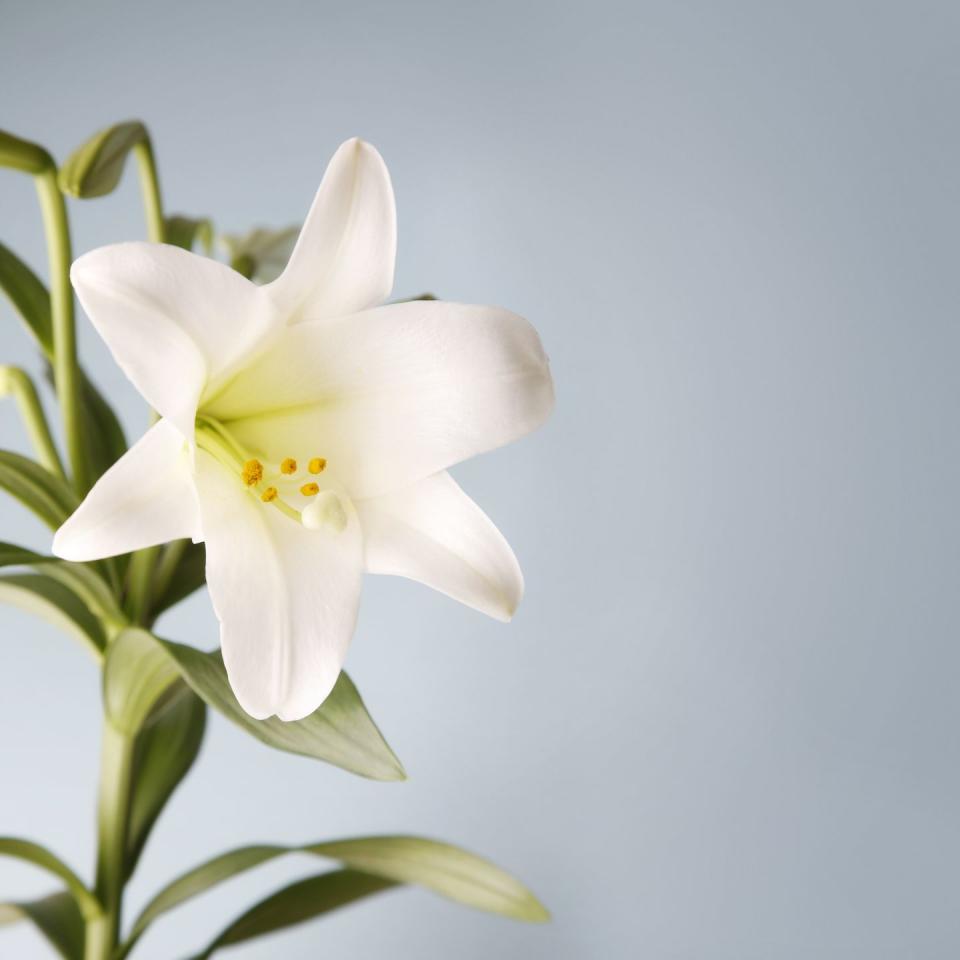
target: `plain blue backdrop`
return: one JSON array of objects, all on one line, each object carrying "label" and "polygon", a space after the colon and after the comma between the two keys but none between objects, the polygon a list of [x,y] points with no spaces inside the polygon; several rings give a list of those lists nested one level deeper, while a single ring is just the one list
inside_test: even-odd
[{"label": "plain blue backdrop", "polygon": [[[960,165],[960,7],[932,2],[710,2],[106,3],[0,0],[0,126],[48,145],[60,159],[102,125],[140,116],[153,133],[169,211],[211,216],[224,231],[300,221],[336,145],[357,134],[379,146],[393,174],[401,224],[396,296],[428,290],[458,301],[504,304],[532,319],[551,355],[559,399],[554,419],[534,437],[455,471],[512,542],[526,571],[527,599],[507,628],[406,581],[370,578],[349,668],[412,779],[381,785],[265,749],[215,716],[200,762],[159,823],[129,893],[134,908],[182,868],[249,840],[296,842],[361,833],[410,830],[449,839],[491,856],[530,883],[555,914],[549,927],[524,927],[408,890],[234,951],[236,958],[649,958],[653,960],[946,960],[960,954],[958,555],[958,189]],[[54,629],[6,608],[0,614],[1,832],[41,839],[85,872],[90,868],[99,712],[95,666]],[[156,960],[186,956],[259,895],[317,865],[293,859],[237,881],[157,924],[135,956]],[[109,198],[70,205],[77,251],[144,233],[134,177]],[[45,257],[34,193],[24,176],[0,170],[0,237],[42,271]],[[136,437],[146,412],[81,316],[81,352]],[[216,642],[215,620],[202,594],[161,623],[167,635],[208,649]],[[0,896],[46,893],[50,882],[32,868],[0,862]],[[3,538],[46,549],[49,536],[11,502],[3,504]],[[2,359],[39,368],[10,310],[0,304]],[[45,947],[27,928],[0,932],[0,957],[46,957]],[[3,446],[24,449],[23,435],[8,405],[0,413]]]}]

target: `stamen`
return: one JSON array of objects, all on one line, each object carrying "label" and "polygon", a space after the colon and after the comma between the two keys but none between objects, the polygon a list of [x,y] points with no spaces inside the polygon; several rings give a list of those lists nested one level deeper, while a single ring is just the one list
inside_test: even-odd
[{"label": "stamen", "polygon": [[300,493],[305,496],[316,496],[319,492],[319,485],[313,481],[300,487]]},{"label": "stamen", "polygon": [[241,476],[246,486],[255,486],[261,481],[263,474],[263,466],[259,460],[255,459],[250,459],[245,462],[242,469]]},{"label": "stamen", "polygon": [[280,467],[281,473],[288,475],[294,474],[297,470],[297,462],[294,458],[288,457],[281,462]]},{"label": "stamen", "polygon": [[316,457],[309,460],[308,469],[311,474],[319,474],[325,469],[327,462],[325,458],[320,457]]},{"label": "stamen", "polygon": [[277,488],[269,485],[263,492],[260,498],[265,504],[273,501],[277,498],[278,494]]}]

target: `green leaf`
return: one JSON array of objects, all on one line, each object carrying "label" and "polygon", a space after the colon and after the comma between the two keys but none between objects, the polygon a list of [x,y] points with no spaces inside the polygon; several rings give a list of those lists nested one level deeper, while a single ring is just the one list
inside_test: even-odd
[{"label": "green leaf", "polygon": [[[155,619],[163,612],[181,601],[205,584],[205,547],[203,543],[193,543],[187,542],[183,549],[181,557],[170,579],[151,607],[151,618]],[[176,545],[171,543],[165,549],[170,550]]]},{"label": "green leaf", "polygon": [[196,243],[200,243],[207,256],[212,255],[214,234],[212,220],[205,218],[195,219],[180,215],[174,215],[166,218],[164,222],[165,234],[165,241],[169,244],[175,245],[189,251],[193,250]]},{"label": "green leaf", "polygon": [[16,858],[32,864],[56,876],[63,881],[84,917],[89,918],[100,916],[101,911],[100,905],[94,895],[70,868],[45,847],[30,841],[12,837],[0,837],[0,855]]},{"label": "green leaf", "polygon": [[9,299],[18,314],[47,357],[53,357],[53,341],[51,311],[49,294],[44,284],[29,267],[7,247],[0,242],[0,289]]},{"label": "green leaf", "polygon": [[277,230],[256,228],[243,235],[221,235],[218,239],[229,255],[233,267],[250,279],[260,283],[267,283],[277,278],[286,266],[298,237],[300,228],[296,225]]},{"label": "green leaf", "polygon": [[24,140],[4,131],[0,130],[0,166],[14,169],[34,175],[39,174],[54,167],[53,161],[49,153],[42,147],[29,141]]},{"label": "green leaf", "polygon": [[154,824],[176,788],[190,770],[200,751],[206,725],[206,706],[182,680],[178,680],[148,718],[135,743],[133,766],[133,785],[125,861],[125,874],[128,878],[133,872]]},{"label": "green leaf", "polygon": [[119,624],[124,618],[108,585],[92,565],[68,562],[55,557],[44,555],[18,545],[0,541],[0,567],[15,566],[28,566],[36,569],[67,587],[88,608],[109,623]]},{"label": "green leaf", "polygon": [[65,960],[84,960],[85,922],[72,894],[62,891],[34,901],[0,904],[0,926],[17,922],[23,919],[29,919]]},{"label": "green leaf", "polygon": [[0,450],[0,486],[22,503],[52,529],[57,529],[78,506],[78,499],[66,482],[32,460],[10,451]]},{"label": "green leaf", "polygon": [[174,661],[149,632],[136,627],[131,627],[121,631],[108,646],[103,669],[103,693],[105,713],[112,725],[121,733],[132,736],[138,732],[160,698],[179,677],[179,672]]},{"label": "green leaf", "polygon": [[113,125],[100,131],[89,139],[72,154],[60,170],[58,180],[61,190],[71,196],[81,198],[93,198],[111,193],[119,183],[128,154],[134,147],[147,140],[147,130],[140,121],[129,121]]},{"label": "green leaf", "polygon": [[391,881],[350,870],[340,870],[314,876],[289,885],[252,907],[229,925],[200,953],[191,960],[206,960],[221,947],[236,944],[304,922],[395,886]]},{"label": "green leaf", "polygon": [[322,760],[354,773],[376,780],[403,780],[405,776],[402,766],[368,713],[356,688],[345,672],[341,672],[334,689],[317,711],[300,721],[284,722],[275,717],[265,720],[255,720],[242,709],[231,690],[219,650],[208,654],[187,646],[167,641],[161,641],[177,663],[185,680],[206,703],[261,741],[274,748]]},{"label": "green leaf", "polygon": [[99,658],[107,640],[102,625],[75,593],[63,584],[43,574],[0,575],[0,601],[17,607],[42,618],[81,641]]},{"label": "green leaf", "polygon": [[126,949],[130,949],[150,924],[159,917],[186,901],[250,869],[289,853],[304,853],[335,860],[347,867],[398,884],[415,884],[467,906],[528,922],[545,922],[550,915],[529,889],[503,870],[486,860],[453,845],[415,836],[375,836],[317,843],[303,846],[255,845],[229,851],[191,870],[160,891],[146,907],[133,925]]},{"label": "green leaf", "polygon": [[123,429],[113,409],[86,374],[80,370],[80,398],[82,421],[87,451],[87,461],[91,470],[91,478],[95,481],[127,451],[127,444]]}]

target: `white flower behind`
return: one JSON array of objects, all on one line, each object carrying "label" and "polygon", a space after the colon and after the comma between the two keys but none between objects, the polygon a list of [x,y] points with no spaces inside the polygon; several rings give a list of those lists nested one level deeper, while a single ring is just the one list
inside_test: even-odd
[{"label": "white flower behind", "polygon": [[341,146],[330,163],[286,269],[276,281],[260,288],[224,265],[171,246],[131,243],[100,248],[78,259],[70,273],[82,305],[122,369],[161,418],[102,478],[54,538],[54,553],[68,560],[89,561],[185,537],[206,543],[207,580],[220,627],[222,651],[231,684],[243,708],[254,717],[302,718],[321,705],[336,681],[353,633],[364,570],[414,578],[498,619],[510,619],[523,593],[522,577],[514,555],[499,531],[445,471],[455,463],[518,438],[543,423],[553,406],[553,389],[547,360],[534,329],[519,316],[498,308],[424,300],[381,306],[393,287],[397,221],[389,174],[376,149],[355,139]]}]

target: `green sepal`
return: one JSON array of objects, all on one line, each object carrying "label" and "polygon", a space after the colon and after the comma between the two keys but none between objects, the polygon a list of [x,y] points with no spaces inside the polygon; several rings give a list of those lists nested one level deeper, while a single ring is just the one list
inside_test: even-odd
[{"label": "green sepal", "polygon": [[54,168],[54,163],[48,151],[37,144],[17,137],[7,132],[0,130],[0,167],[11,168],[34,175],[43,173]]},{"label": "green sepal", "polygon": [[64,193],[77,198],[94,198],[112,193],[120,181],[128,154],[139,144],[149,140],[145,126],[140,121],[127,121],[105,128],[91,137],[72,154],[60,169],[58,176],[59,187]]},{"label": "green sepal", "polygon": [[74,898],[69,892],[61,891],[36,900],[23,902],[0,903],[0,926],[15,923],[25,919],[29,920],[64,960],[84,960],[85,942],[85,922]]}]

